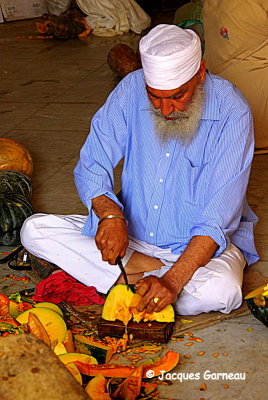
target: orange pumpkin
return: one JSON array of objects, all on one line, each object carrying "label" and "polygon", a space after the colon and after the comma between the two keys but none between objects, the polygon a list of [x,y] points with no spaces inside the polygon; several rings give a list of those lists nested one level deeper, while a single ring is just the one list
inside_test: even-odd
[{"label": "orange pumpkin", "polygon": [[107,62],[112,71],[116,73],[118,77],[122,78],[129,74],[129,73],[141,68],[141,64],[137,55],[132,48],[125,44],[120,43],[111,48],[108,54],[107,58]]},{"label": "orange pumpkin", "polygon": [[14,140],[6,138],[0,138],[0,170],[12,170],[19,171],[28,177],[32,177],[33,167],[33,161],[31,155],[27,149],[23,145],[19,143]]},{"label": "orange pumpkin", "polygon": [[144,311],[139,313],[137,306],[141,298],[137,293],[132,292],[125,284],[120,284],[113,287],[109,293],[107,297],[103,309],[102,318],[109,321],[121,320],[126,326],[131,319],[135,322],[139,322],[142,320],[147,321],[168,322],[174,322],[175,318],[175,314],[172,305],[167,305],[164,309],[159,312],[154,312],[150,314]]}]

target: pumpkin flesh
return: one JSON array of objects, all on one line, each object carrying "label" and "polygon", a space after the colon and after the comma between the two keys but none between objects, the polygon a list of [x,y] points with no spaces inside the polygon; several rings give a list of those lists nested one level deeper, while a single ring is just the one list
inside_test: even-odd
[{"label": "pumpkin flesh", "polygon": [[112,357],[112,356],[115,352],[113,347],[111,345],[107,345],[105,342],[96,340],[97,339],[92,339],[92,338],[76,334],[78,335],[74,335],[75,348],[78,352],[90,355],[97,359],[98,363],[108,363]]},{"label": "pumpkin flesh", "polygon": [[141,298],[138,294],[132,292],[126,285],[121,284],[115,286],[109,293],[107,297],[103,309],[102,318],[109,321],[121,320],[126,326],[131,319],[135,322],[139,322],[142,320],[147,321],[168,322],[174,322],[175,318],[175,314],[172,305],[169,305],[159,312],[149,313],[144,312],[146,311],[140,312],[138,311],[137,306]]},{"label": "pumpkin flesh", "polygon": [[32,313],[36,315],[45,329],[49,337],[51,344],[59,342],[62,342],[65,338],[67,330],[65,322],[61,316],[55,312],[47,308],[39,308],[35,307],[31,309],[26,311],[19,315],[16,319],[19,323],[23,324],[27,324],[29,320],[29,313]]},{"label": "pumpkin flesh", "polygon": [[9,298],[2,293],[0,293],[0,316],[5,316],[9,315]]},{"label": "pumpkin flesh", "polygon": [[64,345],[68,353],[74,353],[74,345],[72,332],[68,329],[66,333],[66,335],[64,341],[62,342]]},{"label": "pumpkin flesh", "polygon": [[83,381],[82,383],[82,377],[77,367],[74,363],[68,363],[70,364],[65,364],[65,366],[73,376],[80,385],[82,385]]},{"label": "pumpkin flesh", "polygon": [[42,302],[35,304],[34,307],[39,308],[46,308],[50,309],[58,314],[63,318],[63,313],[59,307],[55,304],[50,302]]},{"label": "pumpkin flesh", "polygon": [[[135,371],[136,367],[128,365],[108,364],[103,364],[95,365],[83,362],[83,360],[80,360],[75,363],[82,374],[90,376],[95,376],[100,373],[105,377],[125,378]],[[160,358],[155,362],[147,365],[144,363],[140,365],[143,369],[142,378],[147,378],[145,373],[149,370],[153,370],[155,376],[160,376],[163,370],[167,372],[175,368],[179,361],[179,354],[171,350],[168,350],[164,357]]]},{"label": "pumpkin flesh", "polygon": [[46,330],[38,318],[34,313],[30,312],[29,311],[28,322],[28,326],[29,332],[45,342],[49,347],[51,345],[50,340]]},{"label": "pumpkin flesh", "polygon": [[92,365],[98,364],[97,360],[93,357],[86,354],[76,353],[65,353],[59,355],[59,358],[64,364],[73,363],[76,365],[81,373],[84,374],[84,370],[88,367]]},{"label": "pumpkin flesh", "polygon": [[139,366],[121,383],[112,395],[115,399],[122,400],[135,400],[138,396],[140,393],[142,380],[143,372],[143,367]]},{"label": "pumpkin flesh", "polygon": [[106,391],[106,380],[102,374],[98,374],[86,385],[85,390],[86,392],[92,400],[111,400],[111,398],[107,392]]}]

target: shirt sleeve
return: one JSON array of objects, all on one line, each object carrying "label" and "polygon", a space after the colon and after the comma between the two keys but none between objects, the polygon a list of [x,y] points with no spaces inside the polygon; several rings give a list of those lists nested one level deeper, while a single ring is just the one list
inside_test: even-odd
[{"label": "shirt sleeve", "polygon": [[124,156],[126,144],[127,127],[126,120],[126,101],[127,97],[125,88],[125,84],[122,80],[107,99],[105,103],[97,112],[92,119],[90,132],[80,152],[80,158],[74,170],[75,182],[80,198],[89,211],[89,215],[83,233],[89,236],[95,236],[98,219],[92,208],[92,199],[104,194],[117,204],[123,210],[123,206],[119,201],[114,191],[114,180],[113,169]]},{"label": "shirt sleeve", "polygon": [[254,144],[253,125],[251,112],[243,106],[244,112],[236,109],[230,114],[215,146],[213,157],[207,178],[204,205],[195,225],[191,230],[191,237],[199,235],[204,236],[210,236],[220,246],[214,256],[218,256],[227,248],[231,241],[232,235],[237,229],[243,218],[243,210],[254,150]]}]

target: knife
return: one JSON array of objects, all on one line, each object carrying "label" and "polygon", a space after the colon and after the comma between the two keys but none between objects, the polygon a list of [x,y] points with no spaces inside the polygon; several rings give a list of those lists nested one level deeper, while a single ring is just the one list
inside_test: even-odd
[{"label": "knife", "polygon": [[116,263],[119,267],[123,276],[125,283],[127,286],[128,290],[130,290],[130,289],[128,281],[127,275],[123,266],[122,261],[120,256],[118,256],[115,261],[116,261]]}]

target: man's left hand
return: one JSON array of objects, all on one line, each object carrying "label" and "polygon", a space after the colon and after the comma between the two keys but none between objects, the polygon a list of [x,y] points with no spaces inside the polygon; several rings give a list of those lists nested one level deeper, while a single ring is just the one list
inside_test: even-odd
[{"label": "man's left hand", "polygon": [[151,275],[140,280],[136,283],[135,288],[136,292],[142,297],[138,305],[138,311],[145,311],[149,313],[161,311],[164,307],[175,302],[180,291],[175,286],[170,279],[164,277],[160,278]]}]

